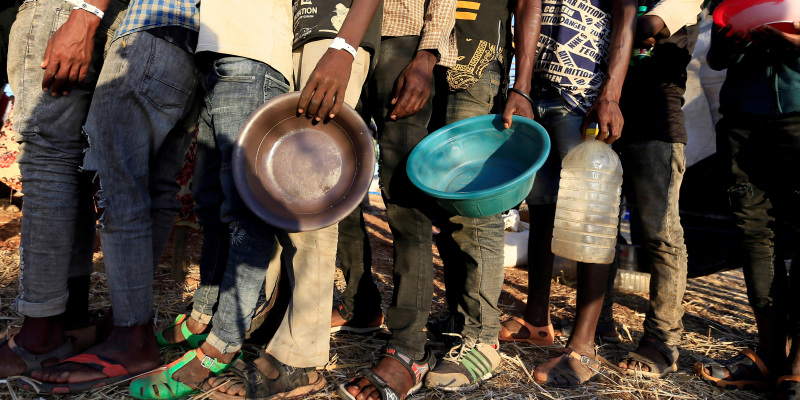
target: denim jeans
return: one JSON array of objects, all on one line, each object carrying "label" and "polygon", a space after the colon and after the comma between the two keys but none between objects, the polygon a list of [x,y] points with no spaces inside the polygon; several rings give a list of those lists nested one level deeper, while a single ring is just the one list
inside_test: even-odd
[{"label": "denim jeans", "polygon": [[344,308],[339,311],[342,317],[348,320],[367,320],[381,312],[381,295],[372,275],[372,253],[364,218],[362,205],[369,200],[366,199],[349,215],[339,222],[337,254],[336,255],[347,286],[341,295],[341,304]]},{"label": "denim jeans", "polygon": [[232,155],[241,127],[253,111],[265,102],[289,91],[289,84],[285,77],[267,64],[247,58],[220,55],[210,62],[202,80],[204,100],[201,112],[193,193],[197,204],[196,213],[205,232],[200,263],[202,282],[195,294],[193,317],[202,322],[211,320],[213,327],[207,341],[221,352],[237,352],[244,341],[245,331],[249,328],[273,250],[275,230],[251,212],[238,194],[232,175]]},{"label": "denim jeans", "polygon": [[643,262],[649,263],[651,276],[650,285],[650,306],[643,325],[646,334],[668,345],[679,345],[683,329],[682,319],[684,312],[682,302],[686,286],[687,272],[687,254],[679,213],[679,192],[686,168],[685,145],[681,143],[670,143],[654,140],[627,142],[618,149],[625,175],[623,189],[627,199],[636,205],[641,230]]},{"label": "denim jeans", "polygon": [[[446,296],[451,315],[456,316],[455,327],[462,335],[484,343],[496,344],[500,326],[500,312],[498,304],[504,281],[503,253],[504,249],[504,224],[500,214],[478,218],[459,216],[443,212],[436,219],[436,225],[442,230],[436,238],[437,247],[443,260]],[[447,125],[467,118],[490,114],[493,110],[503,76],[502,64],[493,61],[484,71],[480,79],[467,89],[453,92],[449,91],[445,77],[446,69],[437,70],[436,80],[438,97],[434,101],[435,110],[445,109],[443,125]]]},{"label": "denim jeans", "polygon": [[419,360],[425,355],[426,334],[424,330],[430,311],[433,298],[432,225],[429,215],[434,203],[411,183],[406,173],[406,160],[413,147],[429,133],[427,127],[433,110],[430,99],[419,112],[412,116],[394,121],[388,118],[396,80],[415,55],[419,41],[419,36],[385,37],[381,42],[380,53],[372,77],[368,82],[369,105],[374,106],[371,111],[377,126],[380,153],[379,164],[380,183],[387,214],[388,224],[393,235],[394,287],[393,297],[387,313],[387,325],[393,334],[389,343]]},{"label": "denim jeans", "polygon": [[749,302],[756,311],[779,310],[788,313],[788,333],[795,338],[800,337],[800,312],[797,306],[800,295],[800,281],[798,277],[799,263],[793,263],[789,280],[782,257],[775,256],[785,250],[775,247],[775,232],[779,223],[788,222],[792,227],[795,261],[799,258],[797,254],[800,223],[800,176],[795,172],[800,154],[800,112],[776,117],[768,117],[724,114],[717,126],[717,146],[721,161],[730,178],[729,196],[737,227],[738,252],[734,255],[743,262],[743,267]]},{"label": "denim jeans", "polygon": [[153,273],[171,233],[173,222],[180,208],[177,194],[180,188],[176,179],[182,167],[197,117],[197,108],[194,101],[198,77],[193,55],[144,31],[119,38],[112,43],[99,79],[85,127],[89,142],[84,168],[89,171],[95,171],[100,183],[96,203],[102,213],[97,223],[102,245],[115,326],[126,327],[150,323],[152,318]]},{"label": "denim jeans", "polygon": [[87,143],[81,129],[86,119],[103,62],[104,51],[108,48],[127,6],[127,1],[112,0],[96,33],[94,50],[86,79],[75,87],[68,96],[53,97],[41,89],[44,72],[40,67],[48,40],[55,31],[67,21],[73,6],[61,0],[40,0],[23,3],[11,31],[8,61],[10,83],[16,95],[15,110],[15,124],[20,145],[19,163],[25,195],[21,232],[20,257],[20,291],[12,306],[17,312],[30,317],[49,317],[65,312],[68,297],[67,278],[90,275],[93,270],[92,259],[95,235],[95,213],[91,190],[91,175],[79,172]]},{"label": "denim jeans", "polygon": [[560,179],[561,161],[570,150],[581,143],[580,127],[584,117],[571,113],[566,107],[566,102],[558,95],[553,95],[546,92],[547,88],[534,87],[532,95],[535,99],[533,108],[535,119],[548,131],[551,141],[551,152],[544,165],[537,171],[532,189],[526,200],[527,205],[543,205],[556,203]]}]

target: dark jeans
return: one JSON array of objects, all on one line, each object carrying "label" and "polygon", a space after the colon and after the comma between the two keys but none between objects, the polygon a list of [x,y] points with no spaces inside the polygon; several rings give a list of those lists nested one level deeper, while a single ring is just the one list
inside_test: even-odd
[{"label": "dark jeans", "polygon": [[[498,304],[504,281],[503,253],[504,245],[504,225],[501,215],[473,218],[449,214],[443,211],[436,216],[436,225],[442,230],[435,240],[443,261],[447,303],[452,315],[456,317],[455,332],[484,343],[496,344],[500,328],[500,312]],[[434,100],[435,118],[445,117],[433,123],[430,130],[468,118],[490,114],[497,105],[495,101],[499,93],[504,71],[500,62],[492,62],[485,69],[480,79],[467,89],[453,92],[449,90],[445,75],[446,69],[437,66],[436,74],[437,96]]]},{"label": "dark jeans", "polygon": [[431,100],[427,102],[420,112],[410,117],[394,121],[388,118],[396,80],[413,58],[419,43],[419,36],[385,37],[381,43],[380,54],[372,76],[368,83],[368,92],[371,98],[370,103],[377,106],[372,111],[377,127],[380,152],[379,173],[383,198],[386,208],[388,223],[394,239],[393,298],[387,313],[387,325],[392,333],[391,344],[408,353],[417,360],[423,358],[426,335],[423,330],[429,315],[433,297],[432,224],[427,212],[431,207],[426,196],[411,183],[406,173],[407,157],[416,144],[428,134],[427,128],[432,112]]},{"label": "dark jeans", "polygon": [[650,306],[643,325],[646,334],[668,345],[679,345],[683,329],[682,319],[684,312],[682,301],[686,286],[687,268],[687,253],[679,213],[679,193],[686,167],[684,143],[669,143],[657,140],[627,142],[618,149],[625,174],[624,192],[628,200],[636,204],[640,231],[644,262],[648,262],[651,274],[650,289]]},{"label": "dark jeans", "polygon": [[756,311],[765,311],[771,309],[786,310],[789,322],[787,332],[794,337],[800,336],[800,308],[796,306],[800,301],[800,265],[794,262],[790,280],[783,262],[785,256],[780,253],[785,249],[776,248],[774,239],[778,223],[787,222],[793,225],[793,248],[798,249],[798,238],[796,229],[800,226],[800,212],[797,207],[800,202],[800,176],[796,172],[800,153],[800,113],[775,117],[743,116],[724,115],[717,126],[718,153],[731,178],[729,196],[737,227],[738,252],[735,256],[743,262],[749,302]]},{"label": "dark jeans", "polygon": [[372,254],[363,214],[362,203],[349,215],[339,222],[337,255],[347,286],[343,293],[341,302],[343,308],[340,312],[344,318],[349,320],[353,318],[367,320],[381,311],[381,296],[377,286],[374,282],[371,267]]}]

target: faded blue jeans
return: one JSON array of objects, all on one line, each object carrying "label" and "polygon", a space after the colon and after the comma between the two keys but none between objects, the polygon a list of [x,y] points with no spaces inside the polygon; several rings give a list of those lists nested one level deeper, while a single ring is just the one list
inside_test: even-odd
[{"label": "faded blue jeans", "polygon": [[92,258],[95,234],[95,215],[90,183],[91,175],[79,172],[87,143],[81,129],[86,119],[105,53],[127,6],[127,1],[112,0],[95,37],[95,46],[87,77],[66,96],[53,97],[41,89],[44,72],[40,67],[48,40],[55,31],[67,21],[73,6],[61,0],[39,0],[23,3],[11,31],[8,64],[10,83],[16,96],[15,107],[15,125],[20,145],[19,163],[25,195],[21,233],[20,256],[20,291],[12,306],[17,312],[30,317],[47,317],[64,313],[68,298],[67,279],[89,275],[93,270]]},{"label": "faded blue jeans", "polygon": [[97,208],[102,212],[97,225],[102,245],[115,326],[126,327],[151,323],[153,300],[153,273],[171,233],[173,222],[180,208],[177,177],[182,168],[197,116],[197,108],[194,101],[198,77],[193,55],[172,44],[144,31],[118,38],[112,43],[99,79],[85,128],[90,143],[83,166],[87,171],[95,171],[101,185],[96,195]]},{"label": "faded blue jeans", "polygon": [[[446,295],[451,315],[457,316],[455,329],[463,336],[488,344],[497,344],[500,327],[500,312],[498,304],[504,281],[503,253],[504,249],[504,223],[500,214],[477,218],[467,217],[443,213],[434,223],[442,230],[436,237],[436,243],[443,261]],[[466,90],[450,91],[445,78],[444,69],[439,69],[436,76],[437,92],[440,97],[434,100],[434,116],[444,107],[444,125],[472,117],[491,114],[496,105],[495,100],[500,92],[500,85],[503,79],[502,65],[496,61],[489,64],[479,80]]]},{"label": "faded blue jeans", "polygon": [[213,327],[207,341],[221,352],[234,352],[240,349],[250,324],[273,251],[276,229],[265,223],[247,208],[236,189],[232,173],[232,155],[240,129],[253,111],[268,100],[288,92],[289,84],[285,77],[267,64],[247,58],[220,55],[204,67],[208,69],[202,78],[203,106],[201,111],[193,192],[197,205],[195,210],[204,231],[204,238],[200,263],[201,275],[201,286],[195,293],[192,318],[205,323],[212,322]]}]

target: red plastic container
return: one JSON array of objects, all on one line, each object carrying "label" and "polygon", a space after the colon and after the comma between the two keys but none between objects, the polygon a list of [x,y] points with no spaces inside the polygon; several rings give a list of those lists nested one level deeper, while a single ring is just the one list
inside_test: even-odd
[{"label": "red plastic container", "polygon": [[800,21],[800,1],[796,0],[725,0],[715,10],[713,16],[714,23],[721,27],[728,25],[732,26],[731,32],[743,32],[749,29],[763,25],[770,25],[782,31],[789,33],[797,33],[792,25],[792,21]]}]

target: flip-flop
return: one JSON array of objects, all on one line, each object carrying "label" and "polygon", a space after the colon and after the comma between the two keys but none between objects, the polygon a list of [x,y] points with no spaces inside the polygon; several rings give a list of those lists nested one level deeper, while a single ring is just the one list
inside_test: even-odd
[{"label": "flip-flop", "polygon": [[75,393],[115,384],[127,380],[136,376],[138,374],[130,374],[128,370],[121,364],[113,360],[103,356],[83,353],[63,360],[57,365],[62,365],[66,363],[73,363],[87,366],[100,372],[108,377],[89,381],[74,383],[39,383],[38,386],[40,392],[59,394]]},{"label": "flip-flop", "polygon": [[24,375],[29,376],[32,372],[37,371],[43,368],[42,364],[47,361],[51,361],[59,362],[73,354],[74,350],[72,340],[67,340],[59,347],[45,354],[36,354],[32,353],[15,343],[15,335],[9,333],[7,337],[0,340],[0,346],[6,344],[13,353],[22,361],[26,364],[26,371]]},{"label": "flip-flop", "polygon": [[241,353],[229,363],[221,363],[216,359],[206,355],[199,348],[186,352],[184,356],[173,362],[131,382],[129,389],[129,394],[134,397],[140,399],[157,399],[161,400],[174,399],[186,396],[199,390],[199,387],[192,387],[179,381],[175,381],[172,377],[175,372],[196,358],[200,360],[202,367],[217,375],[224,371],[237,360],[241,358]]},{"label": "flip-flop", "polygon": [[[200,346],[201,342],[205,341],[209,334],[208,333],[202,334],[195,334],[190,331],[187,326],[188,317],[185,313],[177,316],[174,322],[163,330],[156,334],[156,338],[159,348],[179,347],[184,348],[189,350],[196,349]],[[183,340],[175,343],[172,343],[166,340],[164,336],[164,332],[175,327],[176,325],[180,325],[181,334],[183,335]]]},{"label": "flip-flop", "polygon": [[[677,346],[670,346],[658,340],[648,336],[643,336],[636,350],[628,353],[625,359],[626,363],[630,365],[632,361],[639,364],[634,368],[619,368],[625,374],[659,379],[663,378],[669,374],[678,370],[676,362],[679,356],[679,352]],[[663,355],[666,360],[666,365],[661,364],[656,360],[645,356],[637,352],[644,346],[653,348]],[[646,365],[650,371],[641,371],[641,365]]]},{"label": "flip-flop", "polygon": [[800,400],[800,376],[792,375],[785,375],[778,378],[777,383],[778,393],[778,399],[783,400]]},{"label": "flip-flop", "polygon": [[523,319],[518,317],[511,317],[511,320],[515,321],[527,329],[529,333],[527,336],[519,333],[511,333],[501,322],[501,328],[498,337],[499,341],[512,342],[525,342],[540,346],[549,346],[554,344],[554,331],[552,325],[550,324],[540,327],[533,326]]},{"label": "flip-flop", "polygon": [[[707,364],[699,361],[694,366],[694,371],[700,378],[713,383],[719,387],[727,389],[733,389],[756,388],[762,387],[772,382],[768,368],[752,349],[742,349],[738,355],[724,362],[712,362]],[[725,370],[729,371],[730,378],[725,378]],[[711,373],[706,373],[707,369]]]}]

